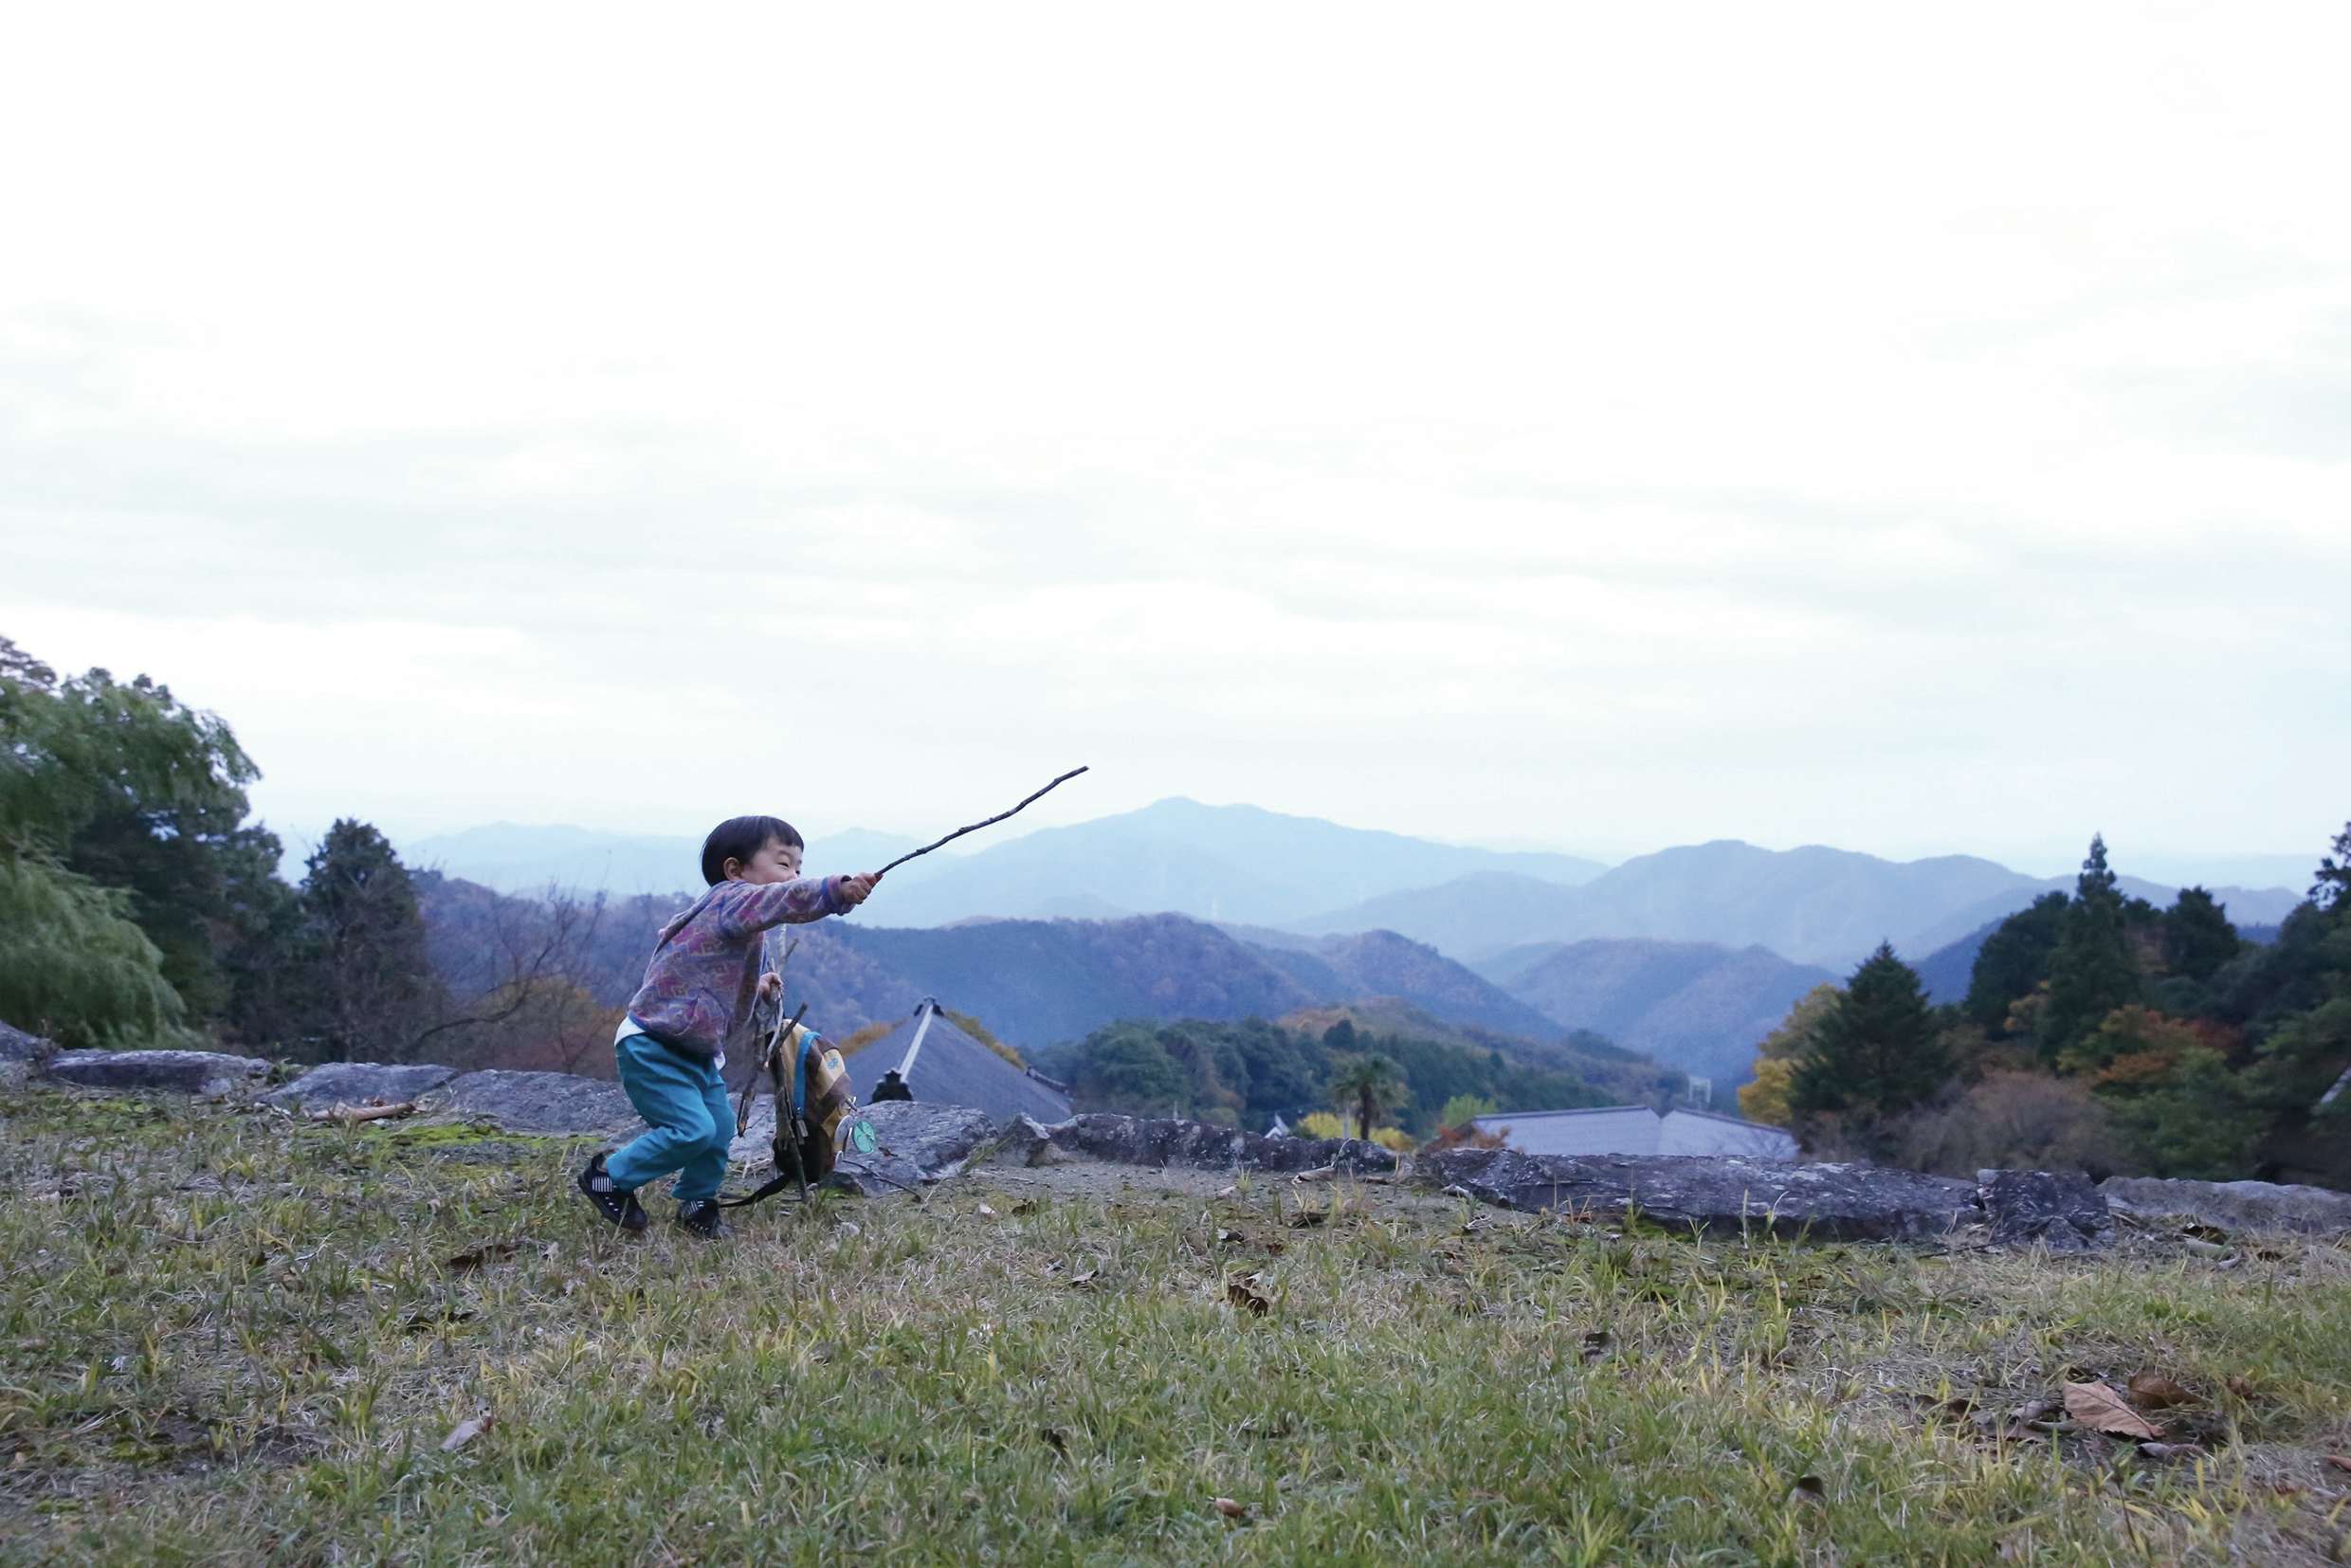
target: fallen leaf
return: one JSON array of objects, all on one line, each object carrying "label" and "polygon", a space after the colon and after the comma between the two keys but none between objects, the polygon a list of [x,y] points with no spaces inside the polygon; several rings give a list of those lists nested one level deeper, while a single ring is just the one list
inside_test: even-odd
[{"label": "fallen leaf", "polygon": [[2351,1474],[2351,1457],[2341,1455],[2327,1455],[2324,1461],[2326,1466]]},{"label": "fallen leaf", "polygon": [[446,1259],[445,1267],[452,1272],[462,1272],[481,1267],[487,1263],[510,1257],[517,1249],[517,1244],[510,1241],[484,1244]]},{"label": "fallen leaf", "polygon": [[984,1202],[977,1205],[975,1212],[978,1217],[984,1219],[993,1219],[997,1217],[996,1211]]},{"label": "fallen leaf", "polygon": [[1336,1178],[1337,1169],[1335,1165],[1327,1165],[1298,1173],[1293,1177],[1293,1182],[1303,1183],[1328,1181]]},{"label": "fallen leaf", "polygon": [[2131,1409],[2116,1392],[2103,1382],[2067,1382],[2063,1390],[2067,1413],[2084,1426],[2114,1435],[2147,1440],[2160,1439],[2163,1432]]},{"label": "fallen leaf", "polygon": [[1825,1483],[1817,1475],[1805,1475],[1797,1478],[1788,1493],[1787,1502],[1792,1507],[1808,1504],[1816,1506],[1825,1506],[1826,1499]]},{"label": "fallen leaf", "polygon": [[485,1410],[477,1415],[458,1423],[442,1441],[440,1448],[442,1452],[454,1452],[489,1429],[495,1420],[493,1414]]},{"label": "fallen leaf", "polygon": [[2157,1459],[2167,1459],[2205,1455],[2207,1450],[2195,1443],[2143,1442],[2140,1444],[2138,1451],[2144,1456]]},{"label": "fallen leaf", "polygon": [[1288,1222],[1291,1228],[1306,1229],[1320,1227],[1327,1223],[1329,1216],[1327,1212],[1317,1210],[1304,1210],[1291,1216]]},{"label": "fallen leaf", "polygon": [[1255,1316],[1266,1316],[1270,1310],[1270,1301],[1250,1288],[1259,1276],[1251,1275],[1244,1279],[1228,1280],[1226,1292],[1228,1301],[1236,1307],[1247,1311]]},{"label": "fallen leaf", "polygon": [[1236,1197],[1239,1190],[1237,1185],[1230,1185],[1219,1190],[1214,1195],[1217,1199],[1225,1199]]},{"label": "fallen leaf", "polygon": [[2131,1402],[2142,1410],[2162,1410],[2193,1402],[2196,1397],[2171,1378],[2160,1373],[2149,1370],[2134,1374],[2128,1381],[2127,1390]]},{"label": "fallen leaf", "polygon": [[1090,1286],[1099,1273],[1099,1269],[1088,1269],[1081,1273],[1071,1276],[1067,1283],[1072,1288],[1083,1288]]},{"label": "fallen leaf", "polygon": [[1246,1240],[1242,1232],[1229,1229],[1219,1229],[1216,1233],[1216,1241],[1221,1245],[1238,1244]]},{"label": "fallen leaf", "polygon": [[2225,1386],[2232,1395],[2243,1399],[2251,1399],[2253,1395],[2253,1386],[2251,1381],[2241,1376],[2232,1375],[2225,1379]]},{"label": "fallen leaf", "polygon": [[2056,1407],[2053,1401],[2043,1399],[2033,1399],[2014,1408],[2010,1413],[2011,1419],[2020,1424],[2028,1425],[2045,1420]]},{"label": "fallen leaf", "polygon": [[1248,1516],[1248,1510],[1243,1504],[1232,1499],[1225,1497],[1212,1498],[1212,1505],[1221,1515],[1233,1520],[1245,1520]]},{"label": "fallen leaf", "polygon": [[2217,1259],[2230,1258],[2233,1254],[2231,1249],[2221,1244],[2192,1237],[2183,1237],[2179,1245],[2191,1254],[2202,1257]]}]

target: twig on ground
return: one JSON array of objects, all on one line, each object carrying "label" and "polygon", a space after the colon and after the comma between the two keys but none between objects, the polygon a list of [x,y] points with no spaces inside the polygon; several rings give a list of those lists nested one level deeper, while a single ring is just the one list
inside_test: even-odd
[{"label": "twig on ground", "polygon": [[389,1103],[374,1103],[355,1106],[338,1102],[328,1110],[309,1112],[309,1120],[321,1122],[337,1122],[347,1125],[389,1119],[403,1118],[415,1114],[418,1105],[412,1101]]}]

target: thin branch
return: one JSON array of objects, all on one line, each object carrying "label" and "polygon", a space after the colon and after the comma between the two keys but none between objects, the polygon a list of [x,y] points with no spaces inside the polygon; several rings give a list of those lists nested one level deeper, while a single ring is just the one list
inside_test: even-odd
[{"label": "thin branch", "polygon": [[1064,782],[1088,771],[1088,766],[1082,766],[1057,777],[1010,810],[975,823],[960,828],[938,840],[890,862],[874,875],[878,877],[906,862],[928,853],[959,837],[1004,820],[1015,814]]}]

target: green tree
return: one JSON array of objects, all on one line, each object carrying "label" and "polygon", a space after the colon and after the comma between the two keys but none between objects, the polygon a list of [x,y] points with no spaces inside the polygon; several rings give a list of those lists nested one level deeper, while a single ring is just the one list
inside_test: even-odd
[{"label": "green tree", "polygon": [[2050,892],[2035,900],[2029,907],[2010,916],[1987,938],[1973,966],[1969,993],[1961,1007],[1968,1018],[1988,1030],[2003,1030],[2014,1005],[2048,979],[2050,961],[2061,937],[2069,901],[2062,892]]},{"label": "green tree", "polygon": [[1088,1107],[1139,1114],[1161,1115],[1186,1099],[1188,1087],[1182,1067],[1159,1043],[1156,1025],[1124,1021],[1095,1030],[1082,1045],[1072,1085],[1075,1100]]},{"label": "green tree", "polygon": [[189,788],[184,774],[204,753],[189,745],[191,725],[168,721],[153,687],[121,688],[99,671],[79,682],[61,683],[50,668],[0,636],[0,1017],[70,1046],[161,1044],[185,1009],[165,973],[165,955],[137,924],[132,895],[72,871],[63,859],[77,831],[121,798],[169,799]]},{"label": "green tree", "polygon": [[339,818],[308,861],[301,899],[318,968],[319,1034],[309,1052],[332,1058],[400,1061],[444,1011],[442,993],[427,954],[426,932],[410,878],[388,840],[370,824]]},{"label": "green tree", "polygon": [[1452,1097],[1446,1102],[1437,1120],[1438,1131],[1467,1129],[1478,1117],[1494,1114],[1500,1108],[1495,1101],[1485,1096],[1460,1094]]},{"label": "green tree", "polygon": [[2043,1062],[2054,1063],[2095,1030],[2113,1010],[2141,1000],[2141,978],[2130,947],[2123,901],[2108,865],[2103,836],[2094,836],[2056,947],[2050,957],[2048,996],[2036,1021],[2036,1041]]},{"label": "green tree", "polygon": [[2172,974],[2204,983],[2237,954],[2242,943],[2224,908],[2205,888],[2197,886],[2181,890],[2175,904],[2161,917],[2162,951],[2165,965]]},{"label": "green tree", "polygon": [[1394,1060],[1383,1054],[1368,1053],[1348,1058],[1330,1078],[1330,1090],[1343,1107],[1351,1103],[1357,1114],[1358,1137],[1369,1140],[1382,1114],[1405,1103],[1404,1079]]},{"label": "green tree", "polygon": [[1822,982],[1797,1000],[1780,1024],[1759,1043],[1751,1081],[1737,1090],[1740,1114],[1748,1120],[1771,1125],[1792,1126],[1794,1114],[1790,1100],[1797,1062],[1809,1048],[1813,1033],[1834,1008],[1841,993],[1833,983]]},{"label": "green tree", "polygon": [[[177,1001],[131,1009],[138,1016],[190,1016],[248,1039],[257,1034],[244,1008],[263,1004],[259,976],[282,975],[289,967],[282,942],[294,931],[293,894],[275,875],[282,847],[266,829],[247,822],[246,786],[259,775],[224,720],[188,706],[147,676],[124,684],[100,668],[65,681],[4,638],[0,638],[0,851],[13,862],[9,880],[20,901],[13,944],[27,951],[40,939],[31,922],[33,903],[72,925],[77,952],[62,963],[110,965],[127,997],[149,990],[151,966]],[[153,1030],[118,1016],[100,1030],[124,1039]],[[125,918],[136,923],[154,954],[110,928]],[[80,1028],[68,1014],[58,1025],[69,1033]],[[44,968],[60,963],[53,943]]]},{"label": "green tree", "polygon": [[2331,853],[2323,857],[2308,894],[2309,901],[2322,910],[2339,914],[2351,909],[2351,822],[2347,822],[2343,830],[2330,844]]},{"label": "green tree", "polygon": [[1950,1077],[1950,1065],[1942,1056],[1934,1015],[1917,975],[1884,944],[1857,968],[1845,989],[1811,1031],[1790,1086],[1790,1105],[1799,1118],[1826,1115],[1842,1116],[1865,1127],[1884,1122],[1931,1098]]}]

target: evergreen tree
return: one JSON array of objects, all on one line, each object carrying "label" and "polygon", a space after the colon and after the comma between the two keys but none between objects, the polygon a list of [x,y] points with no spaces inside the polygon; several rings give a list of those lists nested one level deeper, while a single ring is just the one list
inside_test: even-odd
[{"label": "evergreen tree", "polygon": [[2050,892],[2035,900],[2029,907],[2010,916],[1987,938],[1974,963],[1969,992],[1961,1007],[1969,1019],[1988,1030],[2003,1031],[2014,1002],[2030,994],[2049,977],[2050,959],[2060,939],[2069,900],[2061,892]]},{"label": "evergreen tree", "polygon": [[2172,974],[2201,982],[2208,981],[2220,967],[2235,957],[2241,945],[2236,930],[2227,918],[2224,907],[2203,887],[2183,888],[2173,907],[2161,917],[2162,949],[2165,964]]},{"label": "evergreen tree", "polygon": [[2351,909],[2351,823],[2346,823],[2344,830],[2331,843],[2331,854],[2323,857],[2308,894],[2309,900],[2321,909],[2339,915]]},{"label": "evergreen tree", "polygon": [[2067,910],[2059,941],[2050,957],[2048,998],[2037,1019],[2036,1043],[2043,1062],[2052,1063],[2093,1031],[2113,1009],[2141,1000],[2141,979],[2129,944],[2124,903],[2107,862],[2103,836],[2094,836],[2078,880],[2075,897]]},{"label": "evergreen tree", "polygon": [[368,823],[337,819],[307,863],[301,904],[315,946],[319,1012],[314,1052],[329,1058],[399,1060],[442,1010],[440,989],[428,957],[425,928],[408,872],[384,836]]},{"label": "evergreen tree", "polygon": [[1951,1074],[1941,1048],[1934,1016],[1917,974],[1884,944],[1856,969],[1843,993],[1815,1026],[1790,1085],[1790,1106],[1800,1117],[1827,1114],[1851,1118],[1862,1123],[1881,1123],[1923,1103],[1938,1091]]}]

